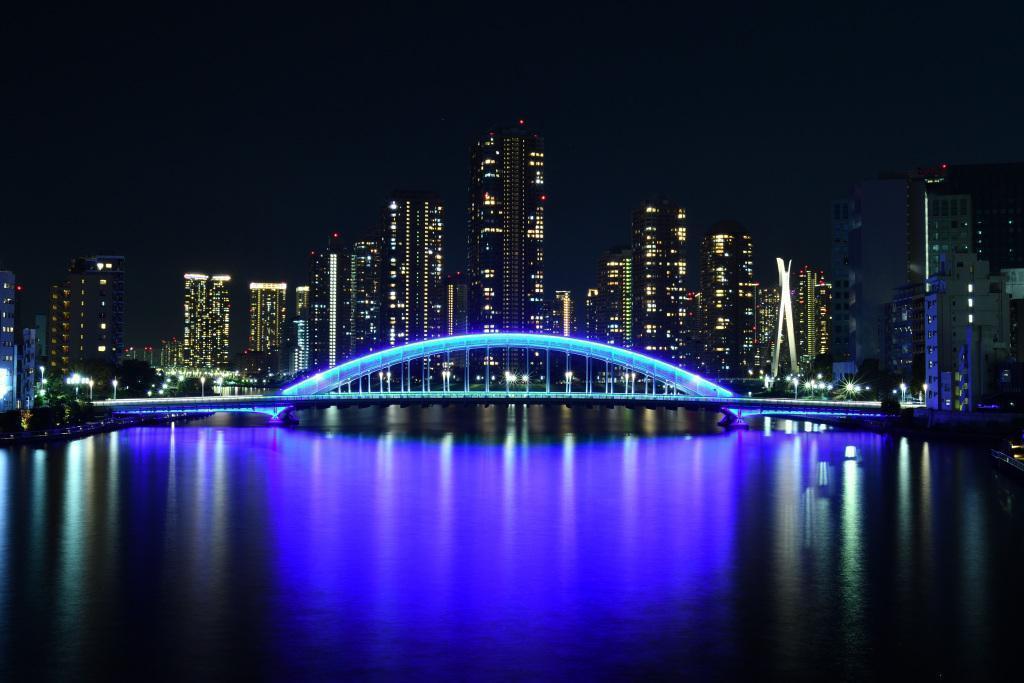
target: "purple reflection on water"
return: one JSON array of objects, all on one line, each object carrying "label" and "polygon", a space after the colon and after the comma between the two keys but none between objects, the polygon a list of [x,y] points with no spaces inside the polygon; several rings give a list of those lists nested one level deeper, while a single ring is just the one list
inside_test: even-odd
[{"label": "purple reflection on water", "polygon": [[[0,674],[94,676],[342,677],[347,675],[481,678],[581,676],[591,678],[644,675],[858,677],[892,672],[887,658],[903,656],[897,671],[927,675],[997,670],[1010,637],[1021,547],[1000,541],[1022,531],[1020,484],[995,473],[980,452],[968,448],[875,435],[809,431],[801,422],[737,433],[682,434],[657,416],[600,412],[602,432],[563,414],[475,413],[437,418],[369,412],[375,430],[340,432],[327,424],[305,429],[200,425],[133,429],[39,450],[0,453]],[[471,420],[477,428],[456,432],[452,425]]]}]

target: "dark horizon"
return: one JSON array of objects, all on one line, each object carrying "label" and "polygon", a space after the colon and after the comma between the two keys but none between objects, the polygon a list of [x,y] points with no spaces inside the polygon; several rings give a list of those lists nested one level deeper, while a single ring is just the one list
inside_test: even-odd
[{"label": "dark horizon", "polygon": [[[1020,9],[966,11],[957,5],[752,10],[671,8],[624,14],[624,6],[608,3],[583,10],[526,8],[512,19],[487,16],[484,9],[427,11],[390,5],[331,16],[280,17],[219,9],[187,14],[99,14],[93,10],[19,10],[0,30],[10,70],[4,86],[12,105],[3,113],[4,174],[0,187],[1,268],[13,270],[24,287],[23,313],[45,312],[47,285],[60,279],[72,257],[106,253],[126,256],[126,339],[133,346],[181,334],[182,273],[192,270],[233,276],[235,350],[245,332],[248,281],[288,281],[290,293],[306,279],[307,255],[337,229],[350,241],[371,229],[389,191],[406,188],[437,192],[446,205],[446,271],[464,268],[470,145],[481,134],[521,118],[545,138],[548,203],[545,250],[547,290],[571,289],[577,299],[593,280],[598,254],[629,239],[629,213],[649,196],[664,195],[688,210],[688,284],[696,286],[699,238],[717,221],[735,219],[753,234],[756,277],[771,280],[775,255],[829,270],[830,205],[859,180],[939,164],[1012,162],[1024,159],[1024,136],[1016,135],[1024,103],[1013,68],[1024,62],[1013,28],[1020,25]],[[516,43],[516,49],[500,50],[487,42]],[[955,15],[956,41],[947,39]]]}]

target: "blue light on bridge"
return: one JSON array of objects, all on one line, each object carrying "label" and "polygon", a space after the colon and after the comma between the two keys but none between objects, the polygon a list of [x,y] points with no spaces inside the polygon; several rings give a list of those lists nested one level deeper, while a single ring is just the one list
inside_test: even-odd
[{"label": "blue light on bridge", "polygon": [[663,361],[627,349],[570,337],[522,333],[498,333],[494,334],[474,334],[439,338],[417,342],[372,353],[346,362],[295,383],[283,389],[280,393],[286,396],[300,396],[327,393],[365,376],[371,376],[407,362],[435,356],[482,350],[524,349],[562,353],[605,362],[643,375],[685,394],[707,397],[733,397],[732,392],[698,375]]}]

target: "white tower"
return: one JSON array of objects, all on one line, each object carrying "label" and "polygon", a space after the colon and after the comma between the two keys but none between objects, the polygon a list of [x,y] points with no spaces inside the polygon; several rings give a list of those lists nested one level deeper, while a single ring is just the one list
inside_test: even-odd
[{"label": "white tower", "polygon": [[791,366],[792,372],[797,373],[797,360],[794,333],[794,327],[790,289],[790,276],[792,261],[787,264],[784,263],[782,258],[777,258],[777,264],[779,273],[780,293],[780,304],[776,342],[773,355],[772,374],[773,379],[778,376],[779,355],[782,339],[784,322],[787,328],[787,337],[789,348]]}]

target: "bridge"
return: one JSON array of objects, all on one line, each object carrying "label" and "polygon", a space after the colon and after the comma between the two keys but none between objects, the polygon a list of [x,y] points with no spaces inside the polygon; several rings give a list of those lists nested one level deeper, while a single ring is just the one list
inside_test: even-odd
[{"label": "bridge", "polygon": [[568,337],[521,333],[463,335],[421,341],[370,353],[298,381],[274,393],[258,395],[127,399],[95,401],[95,405],[119,414],[176,414],[230,412],[264,413],[274,421],[286,421],[294,410],[340,406],[459,404],[491,405],[534,404],[690,408],[722,413],[725,426],[737,422],[746,414],[798,417],[838,418],[848,417],[885,418],[878,402],[743,397],[690,371],[628,349]]}]

